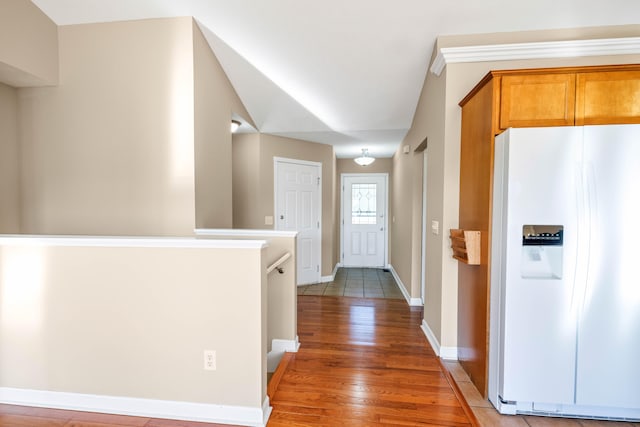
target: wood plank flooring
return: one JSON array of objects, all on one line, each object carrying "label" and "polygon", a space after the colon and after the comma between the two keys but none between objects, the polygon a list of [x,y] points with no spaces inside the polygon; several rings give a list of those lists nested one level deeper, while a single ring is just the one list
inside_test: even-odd
[{"label": "wood plank flooring", "polygon": [[331,426],[335,425],[356,426],[407,425],[432,426],[468,426],[472,424],[442,371],[439,361],[428,344],[419,326],[422,320],[422,309],[408,307],[404,300],[347,298],[299,295],[298,300],[298,332],[302,347],[291,359],[271,399],[273,410],[268,426]]}]

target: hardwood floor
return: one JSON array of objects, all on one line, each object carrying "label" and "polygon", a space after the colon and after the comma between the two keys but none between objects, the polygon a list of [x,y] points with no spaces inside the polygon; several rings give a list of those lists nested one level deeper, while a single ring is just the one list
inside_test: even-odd
[{"label": "hardwood floor", "polygon": [[268,426],[331,426],[335,425],[356,426],[406,425],[433,426],[468,426],[472,424],[441,368],[440,362],[431,349],[419,327],[422,320],[422,309],[408,307],[405,300],[345,298],[300,295],[298,299],[298,332],[301,343],[300,351],[292,356],[271,399],[273,410]]}]

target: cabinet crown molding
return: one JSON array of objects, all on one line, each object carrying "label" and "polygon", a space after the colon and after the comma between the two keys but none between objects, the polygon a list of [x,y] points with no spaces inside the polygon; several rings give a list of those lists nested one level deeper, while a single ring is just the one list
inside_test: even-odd
[{"label": "cabinet crown molding", "polygon": [[447,64],[456,63],[482,62],[493,61],[519,60],[549,58],[569,58],[590,56],[640,54],[640,37],[580,40],[503,44],[455,47],[444,47],[440,49],[430,68],[430,72],[437,76],[441,74]]}]

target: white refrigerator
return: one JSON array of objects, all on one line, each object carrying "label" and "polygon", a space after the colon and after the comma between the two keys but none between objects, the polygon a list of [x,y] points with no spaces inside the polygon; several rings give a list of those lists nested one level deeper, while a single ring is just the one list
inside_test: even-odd
[{"label": "white refrigerator", "polygon": [[496,138],[494,171],[490,299],[489,399],[501,413],[640,420],[640,125],[597,126],[509,129]]}]

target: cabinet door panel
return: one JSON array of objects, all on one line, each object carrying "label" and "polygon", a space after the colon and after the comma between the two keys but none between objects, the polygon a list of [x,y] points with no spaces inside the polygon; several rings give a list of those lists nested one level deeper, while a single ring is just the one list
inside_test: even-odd
[{"label": "cabinet door panel", "polygon": [[561,74],[508,75],[502,76],[500,119],[500,129],[512,127],[570,126],[574,124],[575,86],[575,74]]},{"label": "cabinet door panel", "polygon": [[576,110],[576,125],[621,124],[627,124],[640,123],[640,71],[620,71],[612,72],[579,73],[577,77]]}]

